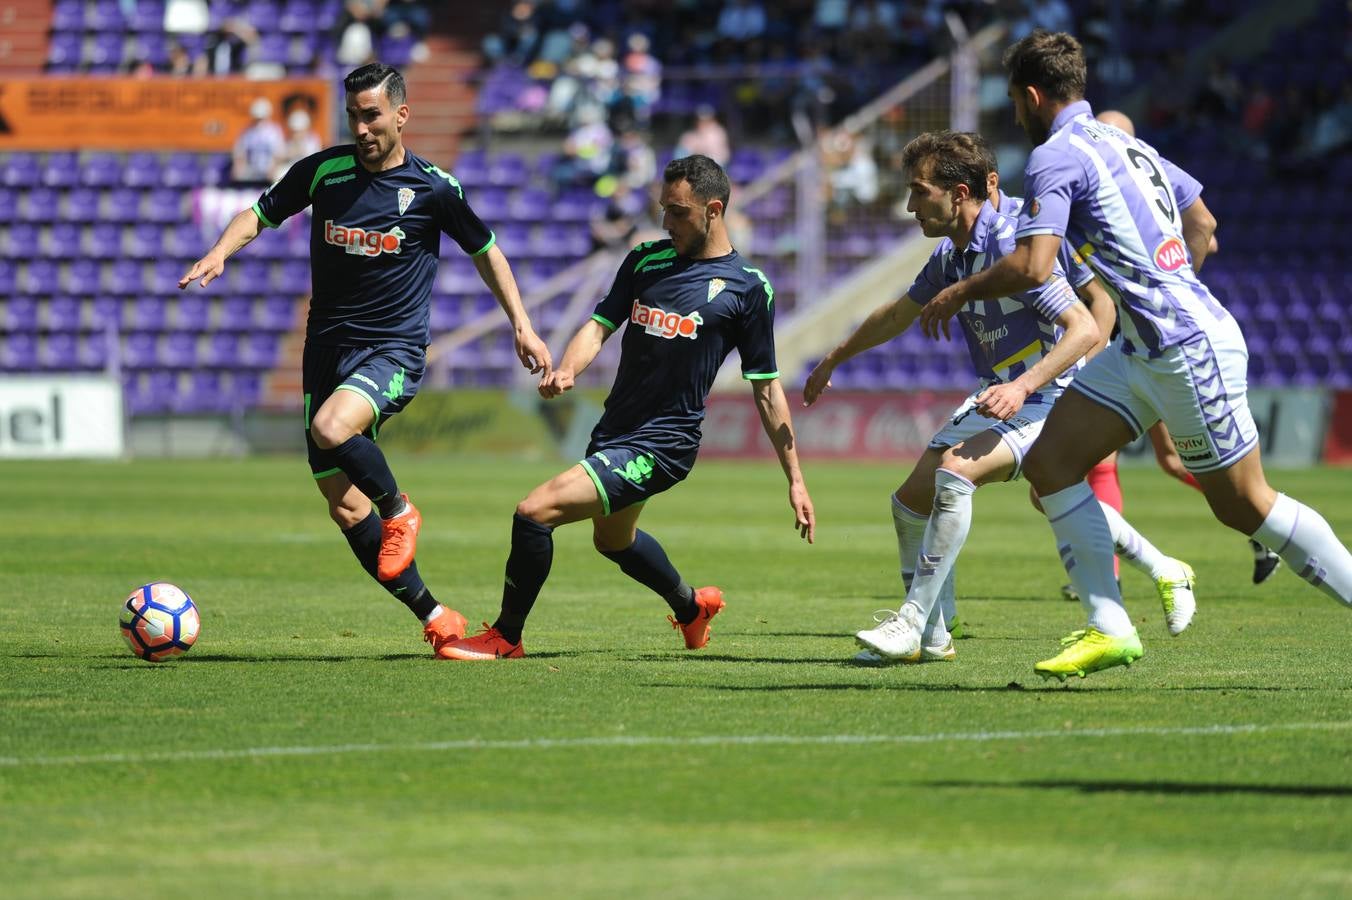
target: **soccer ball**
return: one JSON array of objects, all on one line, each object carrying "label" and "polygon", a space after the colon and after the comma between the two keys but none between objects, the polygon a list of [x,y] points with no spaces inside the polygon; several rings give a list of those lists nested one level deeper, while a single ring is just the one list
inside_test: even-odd
[{"label": "soccer ball", "polygon": [[173,584],[158,582],[140,586],[125,599],[120,614],[120,629],[133,653],[146,661],[159,662],[180,655],[192,647],[200,633],[200,614],[192,599],[183,591]]}]

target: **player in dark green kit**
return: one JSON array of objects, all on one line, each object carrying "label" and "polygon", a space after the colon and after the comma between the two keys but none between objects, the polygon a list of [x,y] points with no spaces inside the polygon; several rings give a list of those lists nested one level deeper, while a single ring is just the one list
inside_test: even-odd
[{"label": "player in dark green kit", "polygon": [[421,515],[400,489],[375,439],[385,420],[409,404],[423,377],[429,334],[429,303],[443,231],[465,251],[513,324],[517,356],[533,373],[552,374],[551,358],[524,310],[512,272],[493,235],[467,204],[462,188],[452,176],[403,148],[401,134],[409,115],[403,77],[391,67],[374,62],[351,72],[345,80],[347,118],[356,143],[329,148],[299,161],[251,207],[236,215],[213,248],[180,279],[180,290],[198,279],[203,288],[222,274],[226,259],[268,228],[312,206],[311,247],[312,292],[303,363],[306,438],[311,469],[331,513],[364,568],[423,621],[425,638],[435,650],[465,634],[465,617],[435,601],[413,562]]},{"label": "player in dark green kit", "polygon": [[542,377],[539,393],[549,399],[573,388],[575,377],[592,362],[606,339],[627,321],[617,375],[583,461],[534,489],[515,509],[500,617],[480,634],[442,645],[437,654],[445,658],[481,660],[524,656],[520,632],[549,572],[553,551],[552,530],[561,525],[590,518],[595,547],[630,576],[662,596],[673,610],[670,620],[691,650],[706,646],[710,622],[725,605],[718,587],[693,588],[679,575],[656,540],[635,527],[645,501],[684,479],[695,463],[707,394],[724,359],[735,347],[740,353],[743,377],[752,383],[756,405],[789,483],[789,501],[801,536],[811,542],[816,534],[813,507],[799,467],[789,408],[778,378],[773,339],[773,290],[767,277],[733,250],[723,222],[730,186],[724,171],[707,156],[690,156],[667,165],[662,193],[663,225],[671,239],[640,244],[626,257],[607,296],[570,342],[558,368]]}]

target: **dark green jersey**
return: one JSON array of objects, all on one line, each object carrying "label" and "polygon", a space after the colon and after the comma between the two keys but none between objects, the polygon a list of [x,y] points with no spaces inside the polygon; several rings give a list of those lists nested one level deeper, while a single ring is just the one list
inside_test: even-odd
[{"label": "dark green jersey", "polygon": [[429,342],[429,305],[443,232],[451,236],[468,255],[484,254],[494,243],[494,236],[466,203],[461,186],[451,175],[407,151],[403,165],[373,174],[357,163],[351,144],[327,149],[296,162],[278,182],[267,189],[253,208],[262,222],[271,227],[312,205],[311,246],[312,295],[306,341],[329,346],[357,346],[393,342],[424,346]]},{"label": "dark green jersey", "polygon": [[612,331],[628,323],[622,338],[621,357],[614,384],[592,438],[597,442],[638,433],[649,434],[670,446],[697,446],[708,392],[723,361],[734,348],[739,351],[744,379],[766,379],[778,377],[773,337],[774,291],[765,275],[735,252],[713,259],[695,260],[678,256],[670,240],[642,243],[627,255],[607,296],[597,306],[592,317]]}]

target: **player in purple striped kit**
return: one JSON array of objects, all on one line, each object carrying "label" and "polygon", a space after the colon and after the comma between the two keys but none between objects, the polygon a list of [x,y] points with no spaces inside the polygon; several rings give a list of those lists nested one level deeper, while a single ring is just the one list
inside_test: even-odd
[{"label": "player in purple striped kit", "polygon": [[1238,324],[1195,275],[1193,264],[1206,256],[1213,220],[1200,198],[1180,211],[1166,162],[1148,145],[1096,120],[1084,96],[1086,69],[1081,45],[1069,34],[1037,31],[1008,48],[1004,60],[1017,121],[1035,145],[1026,169],[1025,204],[1020,216],[1015,250],[988,269],[945,290],[921,312],[922,327],[931,337],[948,330],[947,319],[971,301],[1003,296],[1043,283],[1050,276],[1061,240],[1069,240],[1102,279],[1119,307],[1122,338],[1081,370],[1051,415],[1023,467],[1047,511],[1065,567],[1088,612],[1087,627],[1068,638],[1061,653],[1034,666],[1039,674],[1060,679],[1134,662],[1143,651],[1112,574],[1112,544],[1105,518],[1083,478],[1093,464],[1163,419],[1187,468],[1199,480],[1217,520],[1274,549],[1300,577],[1343,604],[1352,607],[1352,556],[1317,511],[1269,487],[1262,468],[1256,429],[1246,401],[1247,350]]},{"label": "player in purple striped kit", "polygon": [[[1045,283],[962,310],[959,321],[981,384],[933,439],[892,501],[903,575],[912,570],[904,605],[855,637],[864,650],[856,659],[862,662],[949,660],[955,655],[950,633],[954,564],[970,529],[972,496],[979,485],[1017,479],[1024,458],[1084,354],[1100,340],[1096,322],[1057,268]],[[922,307],[948,285],[985,268],[1014,249],[1015,218],[999,214],[987,200],[990,151],[978,134],[932,131],[915,138],[902,153],[911,193],[907,208],[916,215],[927,237],[944,237],[906,295],[877,309],[812,371],[805,384],[804,399],[810,405],[824,392],[836,365],[903,332],[920,314]],[[1138,553],[1153,552],[1171,566],[1166,573],[1179,593],[1191,598],[1189,581],[1180,564],[1161,555],[1119,517],[1115,537]]]}]

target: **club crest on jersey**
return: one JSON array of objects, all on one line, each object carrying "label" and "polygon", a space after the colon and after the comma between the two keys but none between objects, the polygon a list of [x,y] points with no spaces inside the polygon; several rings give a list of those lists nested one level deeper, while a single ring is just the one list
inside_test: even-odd
[{"label": "club crest on jersey", "polygon": [[1158,246],[1154,253],[1154,261],[1161,270],[1173,273],[1187,264],[1187,251],[1181,240],[1176,237],[1169,237]]},{"label": "club crest on jersey", "polygon": [[698,327],[704,323],[698,312],[685,315],[665,311],[659,308],[646,306],[636,299],[631,310],[630,322],[644,328],[646,334],[668,339],[673,339],[678,336],[694,340],[697,335]]},{"label": "club crest on jersey", "polygon": [[383,232],[339,225],[327,219],[324,223],[324,239],[327,244],[344,248],[345,252],[351,255],[377,256],[383,253],[397,254],[401,252],[402,242],[407,235],[397,226],[387,232]]},{"label": "club crest on jersey", "polygon": [[708,284],[708,290],[706,302],[710,302],[720,293],[725,289],[726,285],[725,279],[717,278],[712,278]]},{"label": "club crest on jersey", "polygon": [[414,192],[412,188],[400,188],[397,193],[398,209],[399,215],[403,215],[406,211],[413,200]]}]

